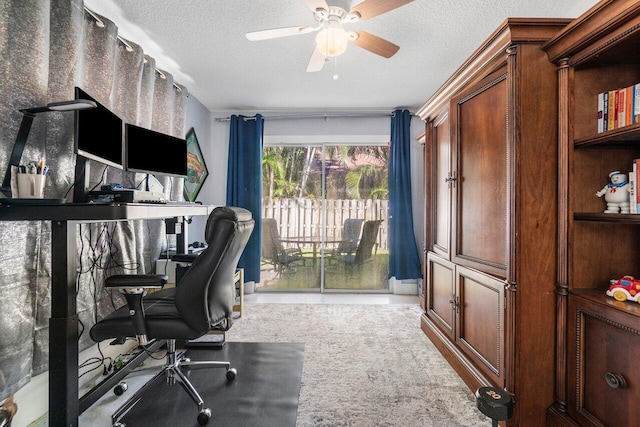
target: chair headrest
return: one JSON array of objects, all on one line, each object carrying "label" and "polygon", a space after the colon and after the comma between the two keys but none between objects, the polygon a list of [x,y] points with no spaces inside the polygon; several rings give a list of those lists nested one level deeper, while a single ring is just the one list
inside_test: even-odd
[{"label": "chair headrest", "polygon": [[243,222],[252,221],[252,216],[251,212],[243,208],[230,206],[221,206],[214,209],[208,218],[205,230],[205,241],[209,242],[212,238],[212,234],[215,229],[215,225],[218,220],[228,220],[240,223]]}]

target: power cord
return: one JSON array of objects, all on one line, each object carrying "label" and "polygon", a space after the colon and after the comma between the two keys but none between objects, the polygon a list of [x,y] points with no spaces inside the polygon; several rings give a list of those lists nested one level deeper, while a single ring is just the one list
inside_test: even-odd
[{"label": "power cord", "polygon": [[105,166],[100,180],[96,185],[89,190],[89,191],[93,191],[94,190],[104,182],[106,181],[106,173],[108,169],[108,166]]}]

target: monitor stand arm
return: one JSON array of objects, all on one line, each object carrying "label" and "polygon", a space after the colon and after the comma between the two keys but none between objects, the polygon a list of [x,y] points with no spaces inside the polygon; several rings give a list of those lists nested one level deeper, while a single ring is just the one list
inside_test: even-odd
[{"label": "monitor stand arm", "polygon": [[88,159],[80,155],[77,155],[75,165],[74,183],[73,196],[73,203],[82,203],[86,202],[86,190],[88,189],[90,173],[90,165]]}]

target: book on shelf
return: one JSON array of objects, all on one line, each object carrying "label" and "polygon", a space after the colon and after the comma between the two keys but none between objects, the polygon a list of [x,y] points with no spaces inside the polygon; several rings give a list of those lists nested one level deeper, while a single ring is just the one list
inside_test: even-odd
[{"label": "book on shelf", "polygon": [[[635,205],[636,209],[636,213],[640,213],[640,192],[636,189],[635,193],[635,197],[631,198],[630,201],[631,204]],[[639,179],[638,175],[640,172],[640,159],[635,159],[634,162],[634,173],[636,182],[636,186],[637,184]]]},{"label": "book on shelf", "polygon": [[[636,213],[640,214],[640,192],[638,188],[638,184],[640,183],[640,159],[634,159],[633,162],[632,170],[629,177],[630,189],[630,213]],[[632,178],[634,180],[633,189],[631,186],[631,182]]]},{"label": "book on shelf", "polygon": [[634,118],[633,123],[637,123],[640,122],[640,83],[634,85],[633,95],[633,110]]},{"label": "book on shelf", "polygon": [[634,85],[625,88],[625,122],[627,126],[633,124],[633,105],[632,101],[634,97],[633,92]]},{"label": "book on shelf", "polygon": [[618,122],[618,113],[617,108],[618,104],[617,99],[617,90],[609,90],[609,113],[608,126],[608,130],[613,130],[617,128]]},{"label": "book on shelf", "polygon": [[600,133],[606,130],[604,126],[604,93],[599,93],[597,98],[598,100],[598,115],[597,128],[598,133]]},{"label": "book on shelf", "polygon": [[605,132],[634,124],[640,122],[640,82],[623,88],[613,89],[597,94],[597,129],[598,133]]},{"label": "book on shelf", "polygon": [[637,159],[633,161],[632,170],[629,174],[628,180],[629,184],[630,213],[634,214],[638,214],[637,204],[636,199],[637,201],[637,194],[636,196],[637,190],[636,188],[637,184]]},{"label": "book on shelf", "polygon": [[625,112],[626,103],[625,99],[626,91],[625,89],[619,89],[616,91],[617,111],[617,119],[616,128],[618,128],[626,126],[626,110]]},{"label": "book on shelf", "polygon": [[605,131],[609,130],[608,123],[608,92],[605,92],[601,95],[603,95],[603,104],[604,102],[603,109],[603,131]]}]

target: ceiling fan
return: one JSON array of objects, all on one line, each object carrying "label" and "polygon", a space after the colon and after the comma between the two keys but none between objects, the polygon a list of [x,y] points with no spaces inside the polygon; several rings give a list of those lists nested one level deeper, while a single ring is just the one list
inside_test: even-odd
[{"label": "ceiling fan", "polygon": [[332,0],[335,5],[329,6],[325,0],[305,0],[308,7],[312,10],[314,19],[318,22],[316,26],[298,26],[263,30],[246,33],[248,40],[255,41],[304,34],[319,31],[316,37],[316,45],[307,67],[307,72],[316,72],[321,70],[328,58],[338,56],[345,52],[349,42],[380,56],[390,58],[399,50],[399,46],[386,40],[364,31],[347,31],[342,28],[343,24],[353,23],[383,14],[409,3],[414,0],[366,0],[350,8],[351,0]]}]

